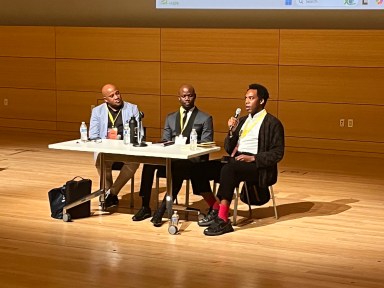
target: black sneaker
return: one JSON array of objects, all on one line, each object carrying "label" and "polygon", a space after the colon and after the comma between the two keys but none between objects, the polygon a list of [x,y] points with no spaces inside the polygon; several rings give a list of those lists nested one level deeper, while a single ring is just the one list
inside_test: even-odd
[{"label": "black sneaker", "polygon": [[202,227],[207,227],[211,225],[218,216],[218,210],[212,209],[211,209],[206,216],[202,219],[198,221],[198,225]]},{"label": "black sneaker", "polygon": [[151,221],[155,227],[159,227],[163,224],[162,219],[166,209],[165,207],[165,203],[164,205],[160,205],[162,206],[155,212]]},{"label": "black sneaker", "polygon": [[133,221],[141,221],[145,219],[150,217],[151,215],[151,211],[150,207],[145,207],[143,206],[132,218]]},{"label": "black sneaker", "polygon": [[222,219],[218,217],[209,227],[204,230],[204,234],[208,236],[216,236],[231,232],[235,231],[234,230],[231,224],[231,221],[229,220],[226,222]]},{"label": "black sneaker", "polygon": [[107,194],[104,201],[105,209],[106,209],[113,206],[117,206],[119,203],[119,201],[118,196],[111,193],[110,193],[108,194]]}]

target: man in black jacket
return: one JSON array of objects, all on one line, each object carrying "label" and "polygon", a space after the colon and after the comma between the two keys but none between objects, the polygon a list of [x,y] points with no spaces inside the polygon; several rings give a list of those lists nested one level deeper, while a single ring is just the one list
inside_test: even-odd
[{"label": "man in black jacket", "polygon": [[[200,110],[195,106],[196,94],[194,87],[188,84],[184,84],[179,88],[178,97],[180,108],[167,116],[163,132],[162,140],[167,141],[174,141],[177,136],[181,135],[187,138],[186,144],[188,144],[191,131],[195,129],[197,133],[197,139],[199,143],[209,142],[213,141],[213,121],[212,116]],[[142,198],[142,208],[132,217],[133,221],[141,221],[151,216],[150,201],[152,185],[155,171],[158,170],[158,173],[165,175],[165,167],[160,165],[152,165],[146,164],[143,166],[140,190],[140,195]],[[185,160],[183,159],[172,161],[172,196],[174,200],[182,186],[183,180],[189,178],[190,172],[194,170],[193,166],[201,161],[208,160],[208,155]],[[194,194],[203,191],[197,195],[201,195],[210,207],[217,201],[211,191],[207,191],[210,187],[208,179],[191,179]],[[154,214],[151,221],[155,227],[159,227],[163,224],[162,219],[166,209],[165,196],[160,206]]]},{"label": "man in black jacket", "polygon": [[[220,200],[214,204],[212,209],[205,218],[198,222],[199,225],[209,227],[204,230],[204,234],[210,236],[215,236],[234,231],[230,221],[228,220],[229,208],[234,192],[235,187],[242,181],[251,181],[256,184],[257,189],[268,189],[268,186],[275,184],[277,180],[277,163],[283,158],[284,152],[284,128],[280,121],[275,117],[267,112],[264,108],[269,97],[268,90],[263,86],[259,84],[250,84],[245,96],[245,106],[248,116],[238,119],[232,116],[228,121],[229,132],[226,137],[224,146],[231,159],[228,164],[223,165],[220,172],[220,184],[217,197]],[[212,170],[212,166],[217,168],[217,163],[211,162],[206,164],[202,163],[201,169],[196,169],[197,173],[192,177],[201,178],[207,177],[205,171]]]}]

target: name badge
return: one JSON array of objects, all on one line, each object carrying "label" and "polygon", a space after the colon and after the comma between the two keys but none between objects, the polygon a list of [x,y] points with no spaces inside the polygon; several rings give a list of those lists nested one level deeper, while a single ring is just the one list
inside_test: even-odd
[{"label": "name badge", "polygon": [[107,135],[108,139],[112,139],[116,140],[117,138],[117,134],[118,136],[117,132],[118,132],[117,128],[110,128],[108,129],[108,133]]}]

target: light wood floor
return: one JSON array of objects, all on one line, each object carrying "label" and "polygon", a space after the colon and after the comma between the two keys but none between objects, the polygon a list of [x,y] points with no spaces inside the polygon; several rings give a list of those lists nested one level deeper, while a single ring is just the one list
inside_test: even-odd
[{"label": "light wood floor", "polygon": [[[183,221],[181,235],[169,235],[166,225],[155,229],[148,220],[134,223],[131,219],[133,212],[129,207],[129,187],[125,187],[121,193],[121,206],[111,213],[99,213],[97,200],[92,201],[93,216],[68,223],[50,218],[47,192],[77,175],[92,179],[96,190],[98,181],[91,154],[85,153],[48,150],[47,144],[65,140],[65,136],[26,135],[22,137],[8,132],[1,132],[0,141],[0,287],[222,287],[383,287],[384,277],[384,233],[383,229],[384,187],[382,160],[351,158],[347,161],[348,167],[335,166],[334,158],[323,155],[312,156],[313,163],[305,163],[304,156],[287,153],[286,159],[280,166],[279,182],[275,187],[280,219],[275,221],[271,204],[253,209],[254,220],[246,220],[247,207],[242,204],[240,215],[242,220],[233,233],[211,238],[203,236],[203,229],[196,224],[194,215],[190,215],[190,221]],[[135,178],[135,199],[136,209],[140,206],[139,191],[141,167]],[[206,208],[199,197],[190,197],[195,207]],[[319,163],[325,163],[330,169],[321,169]],[[183,201],[183,190],[179,200]]]}]

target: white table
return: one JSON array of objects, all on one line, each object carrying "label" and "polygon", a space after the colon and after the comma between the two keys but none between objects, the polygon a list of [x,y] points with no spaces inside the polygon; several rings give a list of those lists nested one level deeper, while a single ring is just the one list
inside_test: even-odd
[{"label": "white table", "polygon": [[[166,165],[166,170],[167,196],[169,196],[172,204],[172,184],[171,165],[172,159],[189,159],[211,153],[219,151],[220,147],[215,146],[206,148],[197,147],[197,150],[190,150],[189,144],[179,145],[162,146],[161,144],[154,144],[150,143],[145,147],[135,147],[130,144],[125,144],[120,140],[115,140],[103,139],[99,141],[93,141],[83,142],[79,140],[74,140],[52,144],[48,146],[50,149],[54,149],[85,152],[95,152],[100,153],[101,169],[101,186],[99,190],[86,197],[65,206],[63,211],[63,215],[67,213],[65,211],[86,201],[88,201],[104,193],[105,179],[105,161],[122,162],[132,162],[153,164]],[[168,207],[168,214],[170,216],[172,207]]]}]

